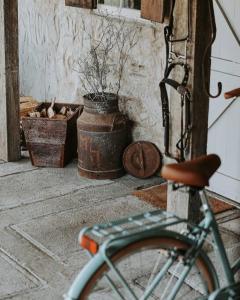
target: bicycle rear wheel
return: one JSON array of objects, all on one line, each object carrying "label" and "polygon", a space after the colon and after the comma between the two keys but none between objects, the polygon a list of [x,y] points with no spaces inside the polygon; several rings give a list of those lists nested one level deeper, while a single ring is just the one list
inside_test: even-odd
[{"label": "bicycle rear wheel", "polygon": [[[134,299],[150,299],[156,300],[179,299],[190,300],[197,299],[202,296],[207,296],[218,287],[218,283],[212,265],[205,254],[201,252],[196,261],[194,266],[191,270],[175,296],[171,296],[173,289],[176,285],[184,267],[183,262],[181,259],[186,252],[191,248],[191,245],[183,236],[182,239],[168,236],[164,237],[159,236],[141,240],[134,242],[119,250],[111,257],[111,260],[118,271],[123,276],[125,281],[131,289],[135,297],[125,288],[118,276],[104,263],[95,271],[82,291],[81,295],[78,300],[114,300],[123,299],[127,300]],[[150,292],[149,297],[145,295],[146,291],[159,273],[165,267],[166,273],[155,289]],[[174,252],[180,254],[170,266],[169,262],[169,252]],[[120,295],[117,295],[116,291],[110,287],[109,281],[106,279],[106,275],[111,279]]]}]

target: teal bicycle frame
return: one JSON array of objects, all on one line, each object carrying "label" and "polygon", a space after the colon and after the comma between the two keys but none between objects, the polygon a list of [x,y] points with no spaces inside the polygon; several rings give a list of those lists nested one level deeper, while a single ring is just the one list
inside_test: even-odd
[{"label": "teal bicycle frame", "polygon": [[[240,260],[239,258],[231,268],[231,266],[229,261],[227,255],[221,236],[218,227],[217,223],[212,210],[209,205],[207,196],[205,190],[201,190],[203,191],[200,191],[200,195],[203,205],[203,209],[205,217],[203,221],[199,224],[199,226],[208,231],[210,230],[212,234],[216,248],[217,253],[218,252],[223,268],[227,282],[228,285],[235,283],[234,274],[239,270],[240,266]],[[203,246],[204,241],[206,237],[204,238],[203,238],[199,241],[200,247]]]},{"label": "teal bicycle frame", "polygon": [[[187,241],[192,247],[184,257],[185,262],[184,268],[179,277],[167,300],[174,299],[194,264],[199,255],[203,256],[214,279],[216,287],[219,287],[219,283],[215,269],[211,262],[202,250],[203,245],[208,235],[212,234],[215,247],[221,261],[226,278],[227,286],[235,285],[234,275],[240,268],[240,259],[235,262],[233,266],[230,265],[224,245],[212,210],[209,204],[205,189],[194,192],[199,193],[203,206],[204,219],[197,225],[188,224],[188,221],[163,211],[157,211],[120,220],[111,223],[99,225],[92,227],[83,229],[80,234],[80,239],[87,234],[91,234],[98,238],[105,237],[106,239],[101,245],[97,254],[93,256],[89,251],[89,253],[92,258],[89,262],[78,275],[68,293],[65,297],[66,300],[78,300],[82,291],[92,276],[100,266],[105,263],[115,274],[129,295],[128,299],[139,300],[136,296],[125,280],[123,275],[119,273],[110,258],[119,250],[132,243],[146,238],[157,237],[172,237]],[[161,270],[156,276],[150,285],[148,286],[140,300],[147,300],[153,291],[171,266],[176,260],[178,253],[173,251]],[[167,227],[179,224],[180,223],[186,223],[190,228],[185,236],[173,231],[166,230]],[[109,276],[105,275],[108,282],[111,287],[115,292],[119,299],[124,299]],[[134,224],[138,227],[131,231],[131,230],[124,228],[124,224]],[[143,225],[143,218],[151,220],[153,224]]]}]

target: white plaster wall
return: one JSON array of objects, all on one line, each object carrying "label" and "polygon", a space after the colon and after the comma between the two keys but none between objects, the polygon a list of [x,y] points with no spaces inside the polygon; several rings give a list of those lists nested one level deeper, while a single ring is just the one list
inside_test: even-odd
[{"label": "white plaster wall", "polygon": [[[79,102],[84,92],[81,87],[79,76],[73,69],[74,62],[79,56],[84,54],[84,41],[82,37],[80,18],[81,14],[89,14],[90,11],[72,7],[65,7],[65,0],[19,0],[20,59],[20,88],[21,94],[30,95],[40,100],[49,99],[56,97],[62,101],[71,102]],[[163,141],[162,116],[160,100],[160,94],[158,85],[163,75],[163,71],[165,62],[165,54],[163,32],[163,25],[152,24],[148,21],[144,22],[138,21],[141,26],[141,36],[137,46],[133,50],[124,76],[121,94],[125,96],[121,104],[121,109],[129,115],[130,119],[135,122],[134,135],[134,140],[148,140],[154,142],[162,149]],[[97,20],[98,16],[96,14],[96,30],[100,30],[97,26]]]}]

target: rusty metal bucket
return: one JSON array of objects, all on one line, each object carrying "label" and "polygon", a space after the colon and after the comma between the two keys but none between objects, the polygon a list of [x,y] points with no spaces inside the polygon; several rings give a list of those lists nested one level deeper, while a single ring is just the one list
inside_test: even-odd
[{"label": "rusty metal bucket", "polygon": [[119,112],[118,105],[118,97],[112,94],[108,94],[107,99],[94,98],[90,95],[84,97],[84,111],[77,121],[78,139],[78,169],[81,176],[94,179],[112,179],[120,177],[125,173],[122,162],[122,156],[125,149],[131,141],[130,137],[129,122],[126,116]]}]

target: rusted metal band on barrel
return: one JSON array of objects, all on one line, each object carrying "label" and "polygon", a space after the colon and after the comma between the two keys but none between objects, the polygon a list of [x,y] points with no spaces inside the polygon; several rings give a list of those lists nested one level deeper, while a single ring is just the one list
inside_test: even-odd
[{"label": "rusted metal band on barrel", "polygon": [[123,170],[123,168],[120,168],[112,170],[108,170],[104,171],[105,170],[99,171],[95,171],[86,169],[82,167],[78,164],[79,169],[83,170],[84,172],[88,172],[96,174],[100,173],[105,174],[109,173],[118,172]]},{"label": "rusted metal band on barrel", "polygon": [[[116,95],[112,94],[105,94],[104,98],[103,100],[99,99],[99,97],[95,99],[95,97],[93,94],[89,94],[89,95],[84,96],[84,110],[89,113],[96,114],[107,114],[114,113],[119,111],[118,104],[118,98]],[[107,99],[105,99],[106,96]]]},{"label": "rusted metal band on barrel", "polygon": [[85,107],[84,110],[89,113],[96,114],[108,114],[116,112],[117,108],[105,108],[101,106],[102,107],[95,108]]},{"label": "rusted metal band on barrel", "polygon": [[[121,133],[121,132],[125,134],[129,132],[129,129],[127,128],[125,128],[113,131],[109,130],[105,130],[109,128],[106,127],[105,129],[104,127],[105,131],[101,131],[97,128],[91,127],[91,135],[97,135],[101,134],[103,135],[105,134],[112,135],[110,134],[115,135],[117,132],[117,134]],[[86,133],[90,133],[89,132],[90,125],[89,127],[85,126],[87,127],[78,129],[78,132]],[[95,131],[92,130],[95,129]]]},{"label": "rusted metal band on barrel", "polygon": [[113,179],[118,178],[123,175],[125,174],[125,170],[123,168],[115,170],[107,171],[98,171],[86,170],[79,166],[78,167],[78,171],[81,176],[83,176],[87,178],[94,179]]}]

